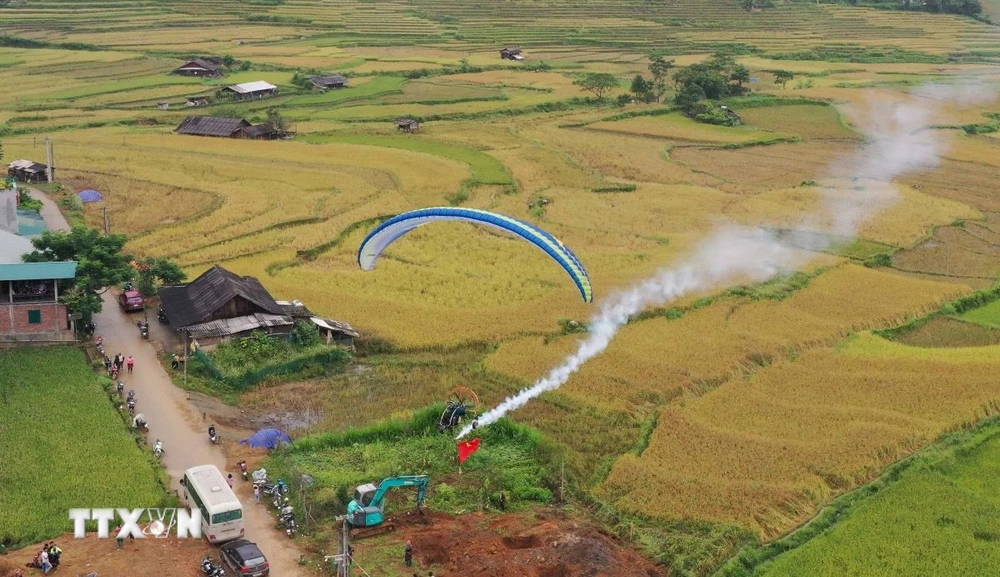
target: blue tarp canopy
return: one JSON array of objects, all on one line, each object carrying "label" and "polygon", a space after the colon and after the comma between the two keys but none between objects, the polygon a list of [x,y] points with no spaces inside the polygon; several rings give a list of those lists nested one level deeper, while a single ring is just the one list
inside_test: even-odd
[{"label": "blue tarp canopy", "polygon": [[86,203],[99,202],[104,200],[103,195],[98,191],[90,189],[81,191],[77,195],[81,200],[82,202]]},{"label": "blue tarp canopy", "polygon": [[241,441],[241,444],[246,444],[253,448],[260,448],[273,449],[279,447],[281,443],[291,444],[292,438],[283,430],[271,428],[262,429],[247,439]]}]

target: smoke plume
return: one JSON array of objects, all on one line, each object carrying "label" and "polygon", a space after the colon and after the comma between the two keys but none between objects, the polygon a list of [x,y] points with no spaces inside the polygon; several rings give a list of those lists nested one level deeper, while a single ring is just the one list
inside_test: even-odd
[{"label": "smoke plume", "polygon": [[[994,91],[982,85],[926,85],[915,90],[904,102],[868,101],[859,128],[869,136],[869,142],[854,153],[832,162],[819,176],[831,184],[821,188],[823,196],[820,209],[813,214],[803,215],[799,229],[824,231],[842,237],[855,237],[863,223],[898,200],[898,194],[892,184],[894,179],[907,173],[937,166],[945,145],[941,133],[927,128],[944,104],[965,105],[992,100]],[[559,388],[587,361],[603,352],[630,317],[652,306],[660,306],[692,293],[705,291],[736,282],[759,282],[806,264],[808,256],[796,247],[820,250],[828,248],[833,239],[827,235],[791,235],[781,239],[763,229],[730,225],[720,227],[692,254],[678,265],[659,271],[655,276],[603,300],[597,315],[592,318],[589,331],[577,350],[532,386],[522,390],[479,417],[478,426],[489,425],[543,393]],[[459,439],[471,432],[472,425],[468,425],[455,437]]]}]

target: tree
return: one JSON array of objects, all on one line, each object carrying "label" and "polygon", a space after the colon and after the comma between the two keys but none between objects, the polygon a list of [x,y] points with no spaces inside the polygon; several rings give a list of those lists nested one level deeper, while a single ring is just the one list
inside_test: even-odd
[{"label": "tree", "polygon": [[614,74],[606,73],[589,73],[577,80],[573,84],[581,87],[582,89],[593,93],[598,100],[602,99],[611,90],[619,86],[619,80]]},{"label": "tree", "polygon": [[750,72],[744,65],[736,65],[730,75],[729,79],[737,83],[741,90],[744,84],[750,82]]},{"label": "tree", "polygon": [[662,56],[655,55],[650,57],[651,62],[649,66],[649,70],[652,75],[652,90],[654,94],[656,103],[661,100],[666,90],[666,78],[669,72],[674,66],[674,60],[665,61]]},{"label": "tree", "polygon": [[781,84],[783,89],[785,89],[785,85],[794,78],[794,74],[792,72],[784,70],[779,70],[774,73],[775,79],[775,84]]},{"label": "tree", "polygon": [[181,283],[187,276],[176,263],[167,259],[152,257],[146,257],[138,261],[133,261],[132,265],[138,274],[136,285],[137,289],[145,296],[152,296],[156,295],[160,286]]},{"label": "tree", "polygon": [[637,100],[648,103],[655,101],[654,89],[654,85],[652,81],[646,79],[640,75],[636,75],[632,82],[630,90]]},{"label": "tree", "polygon": [[271,108],[267,110],[267,123],[273,130],[281,132],[287,132],[289,128],[289,124],[287,120],[283,118],[280,112],[277,108]]},{"label": "tree", "polygon": [[675,104],[687,113],[690,114],[694,111],[697,104],[706,97],[705,93],[699,84],[691,83],[686,85],[678,92],[674,98]]},{"label": "tree", "polygon": [[66,284],[67,291],[59,298],[74,312],[81,313],[85,322],[90,322],[93,314],[101,310],[101,302],[98,293],[107,287],[122,283],[132,278],[134,271],[130,263],[131,256],[123,252],[127,237],[121,234],[101,235],[95,228],[75,227],[70,231],[47,231],[31,242],[36,249],[22,258],[26,262],[77,261],[76,277]]}]

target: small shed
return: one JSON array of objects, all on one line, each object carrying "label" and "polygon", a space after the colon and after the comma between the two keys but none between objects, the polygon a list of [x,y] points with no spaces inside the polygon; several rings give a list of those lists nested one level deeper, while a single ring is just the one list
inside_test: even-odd
[{"label": "small shed", "polygon": [[[8,165],[8,176],[27,183],[39,183],[48,181],[46,170],[47,165],[28,160],[20,159],[12,162]],[[53,175],[55,169],[53,167]]]},{"label": "small shed", "polygon": [[205,96],[194,96],[192,97],[187,97],[187,106],[191,107],[196,106],[205,106],[209,104],[209,97]]},{"label": "small shed", "polygon": [[410,133],[415,133],[419,132],[420,128],[420,122],[414,118],[404,117],[406,118],[401,118],[396,121],[395,124],[398,130],[406,131]]},{"label": "small shed", "polygon": [[500,55],[502,59],[519,61],[524,59],[522,54],[522,49],[519,47],[506,47],[500,50]]},{"label": "small shed", "polygon": [[205,57],[190,61],[174,70],[172,73],[185,76],[208,77],[219,77],[223,75],[224,67],[222,59],[215,57]]},{"label": "small shed", "polygon": [[347,85],[347,80],[343,75],[337,74],[330,75],[319,75],[309,77],[314,90],[339,89],[343,88]]},{"label": "small shed", "polygon": [[222,93],[232,96],[239,100],[250,100],[266,98],[278,94],[278,87],[264,81],[256,81],[254,82],[244,83],[227,87],[222,89]]},{"label": "small shed", "polygon": [[348,348],[354,348],[354,339],[360,335],[348,324],[330,319],[326,319],[318,317],[310,317],[310,321],[315,325],[325,340],[327,344],[334,344]]},{"label": "small shed", "polygon": [[248,139],[261,140],[273,140],[279,138],[280,134],[279,131],[275,130],[269,123],[262,123],[243,129],[244,137]]},{"label": "small shed", "polygon": [[163,110],[168,110],[169,108],[169,102],[163,101],[161,101],[157,103],[157,105],[158,109]]}]

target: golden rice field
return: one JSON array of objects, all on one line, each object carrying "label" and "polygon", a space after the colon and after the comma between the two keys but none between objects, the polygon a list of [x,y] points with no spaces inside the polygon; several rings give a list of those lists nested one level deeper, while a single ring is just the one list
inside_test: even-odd
[{"label": "golden rice field", "polygon": [[992,376],[1000,347],[938,350],[906,347],[863,335],[850,339],[845,348],[807,350],[797,360],[763,368],[747,382],[738,378],[700,397],[689,397],[662,410],[648,449],[641,456],[627,455],[618,460],[600,492],[614,496],[624,510],[675,518],[707,518],[748,527],[766,538],[784,533],[814,514],[824,500],[872,479],[887,464],[929,442],[946,431],[995,413],[999,390]]},{"label": "golden rice field", "polygon": [[[660,559],[720,555],[735,543],[704,538],[705,527],[739,527],[766,541],[793,530],[835,496],[875,478],[885,466],[995,411],[997,337],[938,320],[894,343],[866,331],[896,326],[994,282],[1000,272],[1000,160],[997,133],[968,136],[961,125],[987,123],[998,102],[945,102],[914,93],[923,81],[1000,83],[996,29],[972,19],[799,2],[747,13],[738,0],[680,0],[661,13],[642,0],[554,0],[478,5],[459,0],[287,0],[274,6],[226,0],[150,3],[138,12],[130,0],[108,0],[69,11],[62,0],[39,0],[28,7],[0,10],[3,33],[43,43],[34,48],[0,48],[0,106],[0,134],[6,159],[44,160],[43,138],[54,141],[59,178],[70,192],[96,187],[107,201],[83,209],[88,223],[102,227],[106,207],[112,231],[126,233],[136,254],[171,257],[193,277],[214,264],[258,278],[279,299],[300,299],[315,311],[398,347],[394,354],[370,354],[356,372],[247,393],[242,402],[249,408],[269,408],[289,397],[289,410],[316,410],[319,430],[332,430],[423,407],[461,384],[474,387],[489,406],[544,375],[577,347],[584,335],[562,333],[565,320],[587,321],[608,296],[678,262],[724,223],[839,234],[854,201],[863,200],[856,232],[865,250],[832,246],[799,255],[808,283],[795,276],[735,293],[716,285],[636,319],[562,387],[511,415],[557,441],[575,487],[623,515],[638,515],[669,533],[689,522],[698,536]],[[677,66],[695,64],[720,47],[731,47],[750,72],[756,99],[733,103],[746,125],[732,128],[698,123],[659,104],[594,105],[574,82],[586,72],[614,73],[623,88],[647,68],[649,50],[668,43]],[[577,252],[594,282],[596,304],[583,303],[567,275],[542,252],[505,234],[466,224],[436,224],[409,233],[386,251],[373,272],[359,270],[356,251],[376,219],[419,208],[452,204],[496,211],[543,226]],[[929,109],[924,126],[942,147],[939,164],[918,166],[883,184],[829,167],[861,152],[891,110],[915,101]],[[256,79],[280,85],[282,95],[271,100],[213,105],[196,113],[240,115],[256,124],[277,107],[298,132],[290,141],[229,140],[176,135],[172,131],[188,113],[185,97]],[[231,55],[247,67],[218,80],[188,79],[167,73],[193,54]],[[350,87],[318,95],[291,84],[295,73],[346,72]],[[512,43],[525,47],[526,63],[500,61],[496,49]],[[420,134],[399,133],[392,122],[403,115],[423,118]],[[773,81],[780,68],[797,74],[785,88]],[[59,49],[63,41],[94,44],[86,50]],[[544,60],[547,70],[524,69]]]}]

